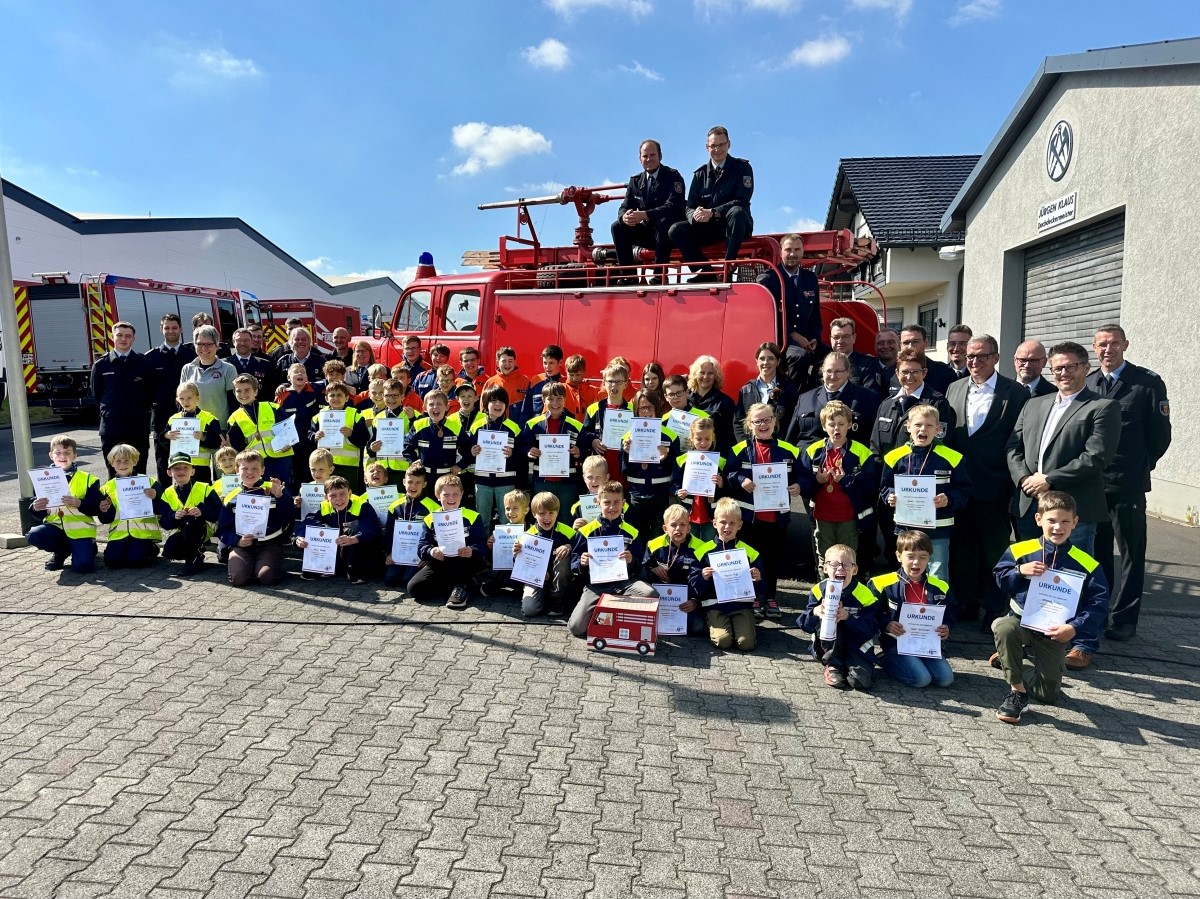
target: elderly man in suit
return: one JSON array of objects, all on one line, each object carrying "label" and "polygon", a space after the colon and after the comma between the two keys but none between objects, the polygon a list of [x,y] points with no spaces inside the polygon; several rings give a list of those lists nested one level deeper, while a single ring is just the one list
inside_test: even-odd
[{"label": "elderly man in suit", "polygon": [[1007,468],[1007,444],[1029,394],[1014,381],[998,374],[999,351],[997,341],[988,334],[970,338],[963,354],[969,377],[955,381],[948,389],[947,399],[956,416],[955,426],[947,433],[946,444],[962,453],[971,488],[967,507],[957,518],[951,541],[951,582],[959,605],[957,619],[970,620],[980,606],[984,610],[983,626],[988,629],[993,619],[1003,613],[1004,599],[993,577],[993,568],[1008,546],[1009,530],[1008,512],[1013,489]]},{"label": "elderly man in suit", "polygon": [[1026,340],[1018,346],[1014,354],[1013,365],[1017,383],[1027,391],[1032,398],[1056,393],[1054,385],[1041,376],[1047,360],[1046,347],[1038,340]]},{"label": "elderly man in suit", "polygon": [[[1020,538],[1033,538],[1040,532],[1033,518],[1038,496],[1050,490],[1067,492],[1076,500],[1079,522],[1071,536],[1072,543],[1091,555],[1099,522],[1108,520],[1104,473],[1116,454],[1121,434],[1121,410],[1115,402],[1102,398],[1086,387],[1085,380],[1090,366],[1087,350],[1076,342],[1062,342],[1049,351],[1050,370],[1058,389],[1056,394],[1027,400],[1008,444],[1008,468],[1013,481],[1020,491],[1017,527]],[[1099,647],[1097,638],[1076,643],[1067,655],[1066,666],[1076,670],[1088,667]]]}]

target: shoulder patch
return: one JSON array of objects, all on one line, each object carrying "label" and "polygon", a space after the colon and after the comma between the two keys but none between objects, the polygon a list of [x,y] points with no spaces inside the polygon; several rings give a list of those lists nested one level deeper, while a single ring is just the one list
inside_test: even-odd
[{"label": "shoulder patch", "polygon": [[749,175],[745,175],[743,178],[743,186],[748,189],[752,187],[752,177]]},{"label": "shoulder patch", "polygon": [[675,193],[679,194],[683,194],[683,186],[682,181],[676,181],[674,185],[674,189]]},{"label": "shoulder patch", "polygon": [[1161,400],[1158,405],[1158,412],[1165,417],[1169,417],[1170,413],[1169,402],[1166,400]]}]

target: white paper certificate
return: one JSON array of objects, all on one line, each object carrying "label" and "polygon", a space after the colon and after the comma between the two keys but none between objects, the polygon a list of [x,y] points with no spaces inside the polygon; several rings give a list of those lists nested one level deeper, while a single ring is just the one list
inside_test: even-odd
[{"label": "white paper certificate", "polygon": [[485,430],[481,429],[476,434],[477,444],[480,448],[480,453],[475,458],[475,472],[480,473],[492,474],[505,473],[507,466],[507,460],[502,451],[508,446],[509,436],[507,432]]},{"label": "white paper certificate", "polygon": [[236,496],[235,517],[235,531],[240,536],[261,538],[266,537],[271,498],[265,495],[239,494]]},{"label": "white paper certificate", "polygon": [[660,418],[634,418],[630,427],[630,445],[628,453],[629,462],[634,463],[656,464],[661,461],[660,445],[662,436],[662,423]]},{"label": "white paper certificate", "polygon": [[679,606],[688,601],[688,589],[686,585],[657,584],[653,585],[659,596],[657,624],[657,631],[660,636],[667,635],[687,635],[687,613],[679,610]]},{"label": "white paper certificate", "polygon": [[736,549],[726,550],[717,549],[710,552],[707,557],[708,564],[713,568],[713,581],[718,603],[749,601],[755,599],[754,587],[747,555],[745,551]]},{"label": "white paper certificate", "polygon": [[684,410],[672,409],[667,414],[668,427],[682,437],[690,433],[691,424],[701,416]]},{"label": "white paper certificate", "polygon": [[403,458],[405,436],[405,419],[401,417],[394,418],[380,417],[374,420],[375,437],[382,445],[376,454],[376,458],[389,459]]},{"label": "white paper certificate", "polygon": [[434,529],[437,544],[445,556],[455,556],[465,545],[464,521],[461,509],[433,512]]},{"label": "white paper certificate", "polygon": [[556,477],[561,478],[569,476],[569,452],[570,446],[569,437],[564,434],[551,435],[547,434],[538,434],[538,442],[541,453],[538,463],[538,475],[543,478]]},{"label": "white paper certificate", "polygon": [[712,479],[713,475],[719,474],[719,454],[706,452],[691,451],[686,454],[686,460],[683,473],[682,489],[692,496],[702,496],[711,498],[715,496],[716,486]]},{"label": "white paper certificate", "polygon": [[579,496],[579,517],[587,521],[593,521],[599,518],[600,514],[600,508],[598,495],[589,493]]},{"label": "white paper certificate", "polygon": [[625,541],[620,535],[587,538],[589,561],[589,579],[592,584],[596,584],[627,580],[629,576],[627,562],[618,556],[625,551]]},{"label": "white paper certificate", "polygon": [[418,521],[404,520],[395,520],[394,525],[394,530],[391,550],[392,564],[399,566],[419,566],[418,548],[423,528],[422,523]]},{"label": "white paper certificate", "polygon": [[398,499],[398,488],[394,486],[389,486],[367,488],[366,493],[368,502],[375,511],[380,524],[385,522],[391,505]]},{"label": "white paper certificate", "polygon": [[896,474],[894,486],[896,498],[894,518],[896,524],[919,528],[931,528],[936,526],[936,512],[934,504],[936,493],[936,478],[932,476],[918,476]]},{"label": "white paper certificate", "polygon": [[302,571],[320,574],[332,574],[336,571],[337,552],[336,539],[339,535],[339,529],[311,526],[306,527],[305,536],[308,546],[303,550]]},{"label": "white paper certificate", "polygon": [[222,500],[240,485],[240,477],[236,474],[222,475],[219,479],[217,486],[218,492]]},{"label": "white paper certificate", "polygon": [[143,518],[154,517],[153,500],[144,493],[150,486],[149,479],[146,475],[127,478],[116,478],[116,495],[118,503],[118,517],[121,521]]},{"label": "white paper certificate", "polygon": [[752,480],[754,484],[753,497],[753,512],[787,512],[790,508],[790,498],[788,492],[788,475],[786,463],[752,464]]},{"label": "white paper certificate", "polygon": [[318,441],[318,446],[331,449],[342,449],[345,445],[345,436],[341,433],[341,429],[345,424],[345,410],[331,410],[327,409],[320,412],[319,421],[319,430],[323,433],[323,437]]},{"label": "white paper certificate", "polygon": [[63,469],[53,468],[28,471],[33,487],[36,499],[46,499],[48,503],[48,508],[58,508],[62,506],[62,498],[70,495],[69,481]]},{"label": "white paper certificate", "polygon": [[836,639],[837,624],[841,605],[842,583],[839,581],[827,580],[824,587],[823,604],[824,608],[820,627],[819,636],[822,641],[832,641]]},{"label": "white paper certificate", "polygon": [[179,418],[169,424],[168,429],[179,433],[180,437],[170,440],[170,454],[185,453],[193,458],[200,453],[200,439],[202,428],[198,418]]},{"label": "white paper certificate", "polygon": [[299,436],[297,431],[294,416],[278,420],[271,429],[270,447],[273,452],[281,452],[299,443]]},{"label": "white paper certificate", "polygon": [[321,483],[314,482],[300,485],[300,498],[301,502],[300,513],[301,521],[319,512],[324,499],[324,489]]},{"label": "white paper certificate", "polygon": [[521,525],[497,525],[493,532],[492,565],[493,570],[512,570],[514,566],[513,548],[524,529]]},{"label": "white paper certificate", "polygon": [[539,588],[544,586],[552,555],[553,540],[527,534],[520,537],[521,551],[516,557],[511,578],[515,581]]},{"label": "white paper certificate", "polygon": [[629,431],[633,416],[632,410],[606,408],[604,418],[603,429],[601,440],[605,447],[611,450],[617,450],[621,448],[624,435]]},{"label": "white paper certificate", "polygon": [[1022,626],[1045,634],[1053,626],[1064,624],[1076,615],[1085,575],[1079,572],[1049,569],[1040,576],[1031,580],[1026,596],[1021,622]]},{"label": "white paper certificate", "polygon": [[942,640],[934,631],[942,625],[946,607],[942,606],[902,603],[898,622],[904,629],[904,633],[896,638],[897,654],[925,658],[942,659]]}]

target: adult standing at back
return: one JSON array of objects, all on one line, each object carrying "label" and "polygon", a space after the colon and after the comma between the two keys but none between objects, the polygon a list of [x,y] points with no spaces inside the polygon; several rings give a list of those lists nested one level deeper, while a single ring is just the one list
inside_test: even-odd
[{"label": "adult standing at back", "polygon": [[961,380],[969,377],[970,371],[966,358],[968,350],[968,345],[973,336],[973,330],[966,324],[956,324],[947,332],[946,343],[946,349],[947,361],[955,380]]},{"label": "adult standing at back", "polygon": [[207,325],[197,329],[192,337],[197,355],[195,359],[184,366],[180,374],[179,383],[195,382],[200,394],[200,409],[214,416],[221,425],[222,431],[228,430],[228,418],[237,407],[234,391],[233,381],[238,375],[237,369],[230,363],[217,357],[219,336],[215,327]]},{"label": "adult standing at back", "polygon": [[[323,354],[313,346],[311,333],[302,324],[289,331],[289,352],[281,356],[276,363],[276,373],[277,383],[288,384],[287,370],[293,363],[304,365],[310,384],[317,390],[323,389],[324,376],[323,367],[326,360]],[[263,401],[270,397],[262,397]]]},{"label": "adult standing at back", "polygon": [[849,381],[853,384],[875,392],[881,398],[889,395],[881,365],[875,357],[855,350],[856,334],[856,326],[854,320],[848,317],[839,317],[830,322],[829,343],[832,351],[845,354],[849,362]]},{"label": "adult standing at back", "polygon": [[[618,279],[618,284],[635,282],[633,246],[654,248],[656,265],[668,264],[673,246],[668,233],[671,226],[683,220],[686,202],[683,177],[677,170],[661,164],[662,150],[658,141],[648,138],[639,145],[639,157],[643,172],[629,178],[626,194],[611,230],[618,265],[626,269]],[[665,284],[664,269],[651,278],[651,284]]]},{"label": "adult standing at back", "polygon": [[[1093,392],[1118,404],[1122,425],[1116,453],[1104,475],[1104,487],[1109,516],[1098,523],[1094,556],[1100,563],[1110,584],[1112,600],[1111,625],[1104,631],[1105,636],[1122,642],[1135,636],[1144,584],[1147,537],[1146,494],[1151,488],[1150,473],[1170,445],[1172,433],[1166,387],[1159,374],[1127,361],[1124,354],[1130,345],[1121,324],[1104,324],[1095,331],[1093,346],[1099,360],[1099,368],[1088,375],[1085,383]],[[1114,557],[1114,544],[1119,556]]]},{"label": "adult standing at back", "polygon": [[[729,155],[731,143],[727,129],[719,125],[708,129],[706,145],[709,161],[694,171],[686,202],[685,220],[677,222],[668,229],[669,237],[686,262],[703,262],[705,258],[702,249],[702,244],[725,240],[725,259],[736,259],[742,243],[753,231],[750,203],[754,187],[752,167],[748,161]],[[709,266],[693,266],[694,282],[717,281],[718,277]]]},{"label": "adult standing at back", "polygon": [[744,421],[751,406],[757,403],[764,403],[772,407],[781,428],[790,420],[797,397],[796,389],[790,381],[784,379],[780,371],[781,353],[777,344],[766,342],[759,345],[755,355],[758,376],[743,386],[739,392],[733,419],[734,441],[739,442],[751,436],[745,431]]},{"label": "adult standing at back", "polygon": [[825,436],[820,420],[820,412],[831,401],[840,401],[850,408],[852,415],[849,438],[868,444],[881,399],[875,391],[852,383],[849,379],[851,364],[849,357],[842,352],[834,351],[825,356],[821,365],[821,385],[801,395],[795,404],[793,413],[786,430],[785,440],[803,450],[811,443]]},{"label": "adult standing at back", "polygon": [[[1054,395],[1033,398],[1025,403],[1008,445],[1008,468],[1014,484],[1020,489],[1017,526],[1018,536],[1024,539],[1035,538],[1041,533],[1034,519],[1038,497],[1051,490],[1069,493],[1075,500],[1079,522],[1071,535],[1071,542],[1090,555],[1093,551],[1098,523],[1109,520],[1103,475],[1116,453],[1121,434],[1120,406],[1087,388],[1085,381],[1090,366],[1087,349],[1075,342],[1061,342],[1049,351],[1050,370],[1059,390]],[[1067,667],[1078,670],[1088,666],[1099,647],[1099,633],[1093,638],[1075,641],[1066,658]]]},{"label": "adult standing at back", "polygon": [[331,352],[326,355],[326,362],[335,359],[342,362],[346,367],[348,371],[353,367],[353,351],[351,345],[351,334],[345,327],[338,327],[331,332],[330,339],[333,348]]},{"label": "adult standing at back", "polygon": [[[945,363],[926,358],[926,374],[923,382],[932,390],[944,396],[950,384],[957,380],[952,368]],[[902,328],[899,339],[902,350],[911,350],[927,354],[928,334],[924,327],[918,324],[908,324]],[[888,390],[893,394],[900,390],[901,384],[897,376],[893,376]]]},{"label": "adult standing at back", "polygon": [[690,406],[707,413],[714,421],[717,448],[726,453],[735,443],[733,424],[735,405],[732,399],[723,392],[724,375],[718,360],[710,355],[701,355],[690,366],[688,377],[689,399]]},{"label": "adult standing at back", "polygon": [[788,376],[799,392],[809,389],[814,383],[813,366],[818,364],[822,324],[819,301],[819,287],[816,275],[802,266],[804,247],[802,235],[793,232],[780,240],[782,276],[773,268],[762,275],[757,281],[771,292],[777,303],[783,304],[785,328],[784,355]]},{"label": "adult standing at back", "polygon": [[1021,343],[1015,351],[1013,362],[1016,382],[1029,393],[1030,398],[1054,394],[1058,391],[1055,386],[1044,378],[1042,374],[1047,360],[1046,348],[1039,340],[1028,340]]},{"label": "adult standing at back", "polygon": [[963,355],[969,376],[952,383],[946,398],[956,415],[955,426],[947,433],[946,444],[961,453],[970,485],[967,507],[959,514],[951,537],[950,580],[959,603],[958,621],[970,621],[980,605],[984,611],[984,626],[990,629],[991,621],[1003,613],[1005,601],[995,581],[992,570],[1009,544],[1009,511],[1013,487],[1007,465],[1007,445],[1029,393],[1019,385],[998,373],[999,352],[996,340],[987,334],[969,339]]},{"label": "adult standing at back", "polygon": [[153,393],[153,414],[152,419],[157,477],[160,484],[169,484],[167,464],[170,453],[170,442],[161,435],[166,431],[169,418],[177,410],[176,393],[182,368],[195,357],[194,347],[182,341],[181,319],[177,313],[165,313],[160,320],[160,332],[164,341],[146,354],[146,359],[151,371],[151,385]]},{"label": "adult standing at back", "polygon": [[135,471],[145,475],[148,460],[149,438],[153,400],[152,371],[146,358],[132,349],[136,331],[131,322],[117,321],[112,328],[113,350],[96,361],[91,370],[90,382],[91,394],[99,407],[101,450],[111,479],[116,473],[108,462],[109,451],[118,444],[129,444],[140,452]]}]

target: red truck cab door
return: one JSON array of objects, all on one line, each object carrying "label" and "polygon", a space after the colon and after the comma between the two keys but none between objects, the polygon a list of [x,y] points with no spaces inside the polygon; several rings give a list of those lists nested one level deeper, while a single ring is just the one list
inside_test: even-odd
[{"label": "red truck cab door", "polygon": [[462,349],[469,346],[481,349],[482,329],[481,313],[483,292],[481,285],[444,285],[438,289],[438,296],[435,303],[434,327],[431,336],[432,343],[443,343],[450,349],[449,363],[457,372],[460,368],[459,355]]}]

